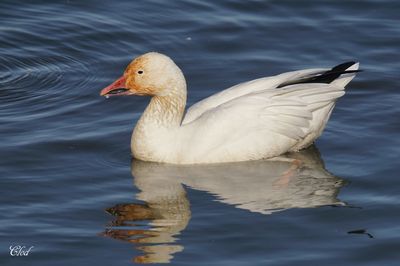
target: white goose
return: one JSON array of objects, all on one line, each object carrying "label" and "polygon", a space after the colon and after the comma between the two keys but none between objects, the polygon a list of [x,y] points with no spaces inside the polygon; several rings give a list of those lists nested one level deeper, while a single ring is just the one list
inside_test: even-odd
[{"label": "white goose", "polygon": [[344,86],[349,83],[358,71],[359,64],[354,62],[345,63],[330,69],[312,69],[289,72],[270,77],[265,77],[236,85],[204,99],[190,107],[184,115],[187,95],[185,78],[178,66],[167,56],[156,52],[151,52],[138,57],[131,62],[121,77],[100,92],[101,96],[128,95],[148,95],[153,97],[138,122],[132,134],[131,147],[133,156],[139,160],[180,164],[218,163],[253,160],[275,157],[290,151],[297,151],[309,146],[322,132],[338,98],[344,95]]}]

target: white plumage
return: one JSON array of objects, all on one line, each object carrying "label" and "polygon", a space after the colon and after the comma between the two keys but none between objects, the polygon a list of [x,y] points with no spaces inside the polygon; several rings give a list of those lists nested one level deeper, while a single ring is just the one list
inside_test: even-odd
[{"label": "white plumage", "polygon": [[[135,75],[134,85],[127,83],[129,90],[129,85],[134,88],[133,94],[145,94],[141,91],[151,91],[152,99],[135,128],[132,138],[132,152],[135,157],[142,160],[181,164],[214,163],[253,160],[278,156],[289,151],[297,151],[310,145],[322,132],[338,98],[344,95],[344,87],[356,74],[348,70],[357,70],[360,64],[356,63],[348,67],[346,72],[330,83],[302,83],[278,87],[282,84],[291,84],[309,77],[317,77],[330,69],[314,69],[295,71],[242,83],[215,94],[191,106],[184,115],[186,100],[186,84],[182,72],[169,57],[156,53],[148,53],[135,60],[125,73],[129,81],[129,75]],[[136,69],[144,69],[145,77],[137,77]],[[163,76],[163,82],[155,81],[159,76]]]}]

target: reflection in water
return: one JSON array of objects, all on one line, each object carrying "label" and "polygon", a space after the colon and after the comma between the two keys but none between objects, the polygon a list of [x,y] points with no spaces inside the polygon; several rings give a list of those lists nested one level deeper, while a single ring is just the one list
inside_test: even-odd
[{"label": "reflection in water", "polygon": [[338,191],[344,184],[343,180],[330,174],[325,168],[318,151],[314,146],[301,152],[288,154],[280,157],[268,160],[233,163],[187,166],[153,163],[133,160],[131,169],[135,184],[141,191],[136,197],[146,204],[119,204],[107,210],[115,216],[115,220],[105,234],[114,238],[140,244],[137,248],[143,251],[145,255],[136,257],[134,262],[151,263],[169,262],[172,258],[174,253],[182,251],[183,247],[174,243],[178,234],[186,228],[191,216],[190,205],[183,185],[196,189],[209,192],[217,197],[218,201],[243,209],[262,214],[270,214],[274,212],[290,208],[307,208],[325,205],[344,205],[337,198]]}]

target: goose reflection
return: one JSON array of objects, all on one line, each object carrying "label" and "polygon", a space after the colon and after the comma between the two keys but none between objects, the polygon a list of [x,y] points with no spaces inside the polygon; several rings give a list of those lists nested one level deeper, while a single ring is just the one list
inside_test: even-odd
[{"label": "goose reflection", "polygon": [[327,205],[345,205],[337,197],[339,190],[344,184],[343,180],[329,173],[325,168],[322,160],[316,147],[312,145],[309,149],[268,160],[206,165],[175,165],[146,162],[133,160],[131,167],[134,183],[141,192],[137,195],[137,199],[146,202],[142,204],[119,204],[107,210],[115,216],[115,220],[105,234],[112,237],[134,243],[138,249],[143,251],[144,255],[133,258],[135,262],[144,263],[151,263],[170,262],[174,254],[183,250],[183,246],[176,244],[177,237],[186,227],[191,217],[190,204],[186,195],[184,185],[194,189],[208,192],[215,196],[218,201],[255,213],[268,214],[290,208],[308,208]]}]

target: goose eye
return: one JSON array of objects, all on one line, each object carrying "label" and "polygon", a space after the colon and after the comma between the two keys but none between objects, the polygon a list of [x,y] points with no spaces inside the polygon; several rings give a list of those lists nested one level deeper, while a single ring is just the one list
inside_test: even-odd
[{"label": "goose eye", "polygon": [[143,72],[144,71],[140,70],[136,73],[141,74],[143,74]]}]

